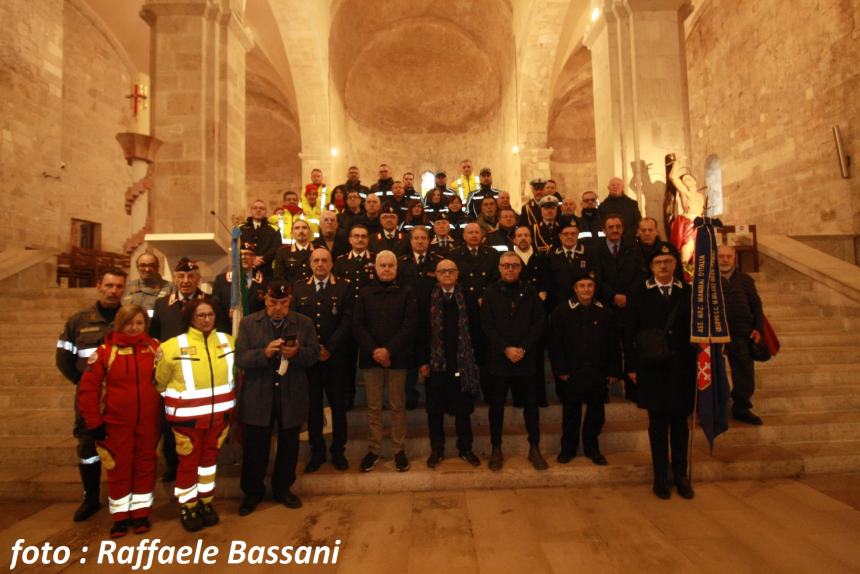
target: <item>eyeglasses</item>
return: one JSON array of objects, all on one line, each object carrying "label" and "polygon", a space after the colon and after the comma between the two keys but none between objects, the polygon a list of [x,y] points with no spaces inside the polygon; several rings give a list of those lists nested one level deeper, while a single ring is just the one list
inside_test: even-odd
[{"label": "eyeglasses", "polygon": [[521,268],[521,264],[517,263],[502,263],[501,262],[500,267],[508,270]]},{"label": "eyeglasses", "polygon": [[215,318],[215,313],[198,313],[193,316],[198,319],[203,319],[203,320]]}]

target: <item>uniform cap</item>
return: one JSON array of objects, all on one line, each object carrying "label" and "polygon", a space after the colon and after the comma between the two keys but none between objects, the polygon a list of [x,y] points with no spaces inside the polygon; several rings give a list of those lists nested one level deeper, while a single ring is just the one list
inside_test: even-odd
[{"label": "uniform cap", "polygon": [[291,289],[290,285],[287,281],[276,279],[270,282],[266,291],[266,295],[275,300],[281,300],[285,299],[291,295]]},{"label": "uniform cap", "polygon": [[398,213],[397,209],[392,205],[390,203],[385,203],[381,209],[380,214],[381,215],[388,214],[392,214],[397,215]]},{"label": "uniform cap", "polygon": [[200,270],[197,262],[193,261],[186,257],[182,257],[176,264],[173,270],[175,272],[188,272]]},{"label": "uniform cap", "polygon": [[448,212],[441,212],[436,215],[436,217],[434,221],[442,220],[446,221],[450,221],[450,218]]},{"label": "uniform cap", "polygon": [[558,207],[560,203],[558,199],[553,195],[548,195],[540,200],[539,207]]},{"label": "uniform cap", "polygon": [[655,258],[660,256],[671,255],[677,259],[679,258],[678,252],[676,248],[671,244],[666,242],[660,242],[656,248],[652,252],[648,260],[649,264]]},{"label": "uniform cap", "polygon": [[248,241],[243,241],[241,244],[240,251],[247,251],[256,252],[256,243]]},{"label": "uniform cap", "polygon": [[538,178],[536,179],[535,179],[530,182],[530,186],[534,189],[542,189],[546,186],[546,181],[542,179]]},{"label": "uniform cap", "polygon": [[579,281],[586,280],[590,280],[596,283],[596,276],[595,272],[587,269],[580,271],[573,279],[572,285],[576,285]]}]

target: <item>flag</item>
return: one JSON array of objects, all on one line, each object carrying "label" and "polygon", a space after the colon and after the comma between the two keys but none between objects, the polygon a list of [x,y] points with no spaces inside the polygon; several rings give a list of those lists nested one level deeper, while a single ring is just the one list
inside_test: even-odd
[{"label": "flag", "polygon": [[239,323],[242,317],[243,286],[245,285],[244,275],[241,264],[240,247],[241,232],[238,226],[233,226],[231,234],[230,271],[232,279],[231,284],[230,307],[233,312],[232,319],[232,334],[237,337]]},{"label": "flag", "polygon": [[719,220],[708,218],[697,218],[695,222],[696,230],[693,277],[693,290],[691,316],[691,342],[699,345],[697,361],[697,402],[698,420],[712,450],[715,438],[728,429],[728,405],[729,387],[723,359],[723,348],[730,340],[725,304],[717,258],[717,244],[715,228],[722,225]]}]

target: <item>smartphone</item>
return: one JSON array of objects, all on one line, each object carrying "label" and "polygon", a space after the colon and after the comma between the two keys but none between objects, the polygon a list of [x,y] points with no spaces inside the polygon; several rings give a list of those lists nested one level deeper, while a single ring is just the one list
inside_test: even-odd
[{"label": "smartphone", "polygon": [[290,335],[283,337],[283,346],[294,346],[297,341],[297,337],[294,333],[293,335]]}]

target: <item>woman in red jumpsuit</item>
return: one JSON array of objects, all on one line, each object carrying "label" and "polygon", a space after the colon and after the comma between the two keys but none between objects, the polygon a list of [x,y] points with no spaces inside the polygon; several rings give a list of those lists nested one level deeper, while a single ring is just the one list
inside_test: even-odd
[{"label": "woman in red jumpsuit", "polygon": [[153,382],[154,364],[159,343],[147,335],[148,318],[144,309],[136,305],[125,305],[118,311],[113,324],[115,329],[106,335],[104,342],[89,359],[87,369],[78,386],[78,398],[79,408],[88,429],[97,441],[97,449],[108,474],[109,507],[114,522],[109,534],[113,539],[125,536],[130,528],[139,535],[151,530],[149,515],[153,500],[157,459],[156,448],[161,432],[162,400]]}]

